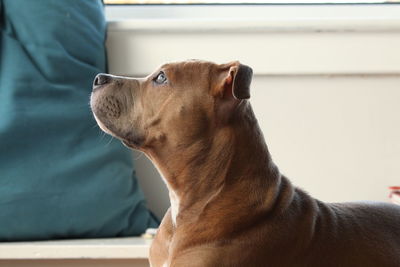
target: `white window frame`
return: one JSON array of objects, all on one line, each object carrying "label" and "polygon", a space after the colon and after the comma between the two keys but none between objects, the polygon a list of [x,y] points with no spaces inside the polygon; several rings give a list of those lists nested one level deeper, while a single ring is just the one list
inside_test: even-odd
[{"label": "white window frame", "polygon": [[107,44],[108,48],[110,72],[125,75],[142,75],[147,74],[160,64],[169,61],[198,58],[221,62],[238,59],[252,66],[256,75],[344,75],[363,74],[391,75],[400,73],[400,54],[397,50],[400,46],[400,4],[366,5],[196,5],[149,5],[106,6],[106,15],[109,22]]}]

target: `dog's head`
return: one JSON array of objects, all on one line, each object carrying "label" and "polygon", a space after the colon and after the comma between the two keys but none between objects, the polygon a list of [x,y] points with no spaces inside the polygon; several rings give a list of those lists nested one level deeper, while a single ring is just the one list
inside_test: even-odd
[{"label": "dog's head", "polygon": [[212,134],[214,129],[225,126],[230,123],[241,102],[250,97],[249,90],[252,77],[252,71],[250,67],[240,64],[238,61],[220,65],[209,62],[192,60],[183,62],[166,64],[162,66],[149,76],[139,79],[102,74],[98,74],[94,80],[91,98],[91,107],[96,120],[102,130],[120,139],[128,147],[144,150],[167,142],[177,145],[195,141],[196,137]]}]

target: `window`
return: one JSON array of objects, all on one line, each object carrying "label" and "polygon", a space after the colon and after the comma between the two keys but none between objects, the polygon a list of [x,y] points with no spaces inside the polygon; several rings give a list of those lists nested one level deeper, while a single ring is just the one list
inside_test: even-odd
[{"label": "window", "polygon": [[400,3],[400,0],[220,0],[216,1],[210,0],[104,0],[104,4],[352,4],[385,3]]}]

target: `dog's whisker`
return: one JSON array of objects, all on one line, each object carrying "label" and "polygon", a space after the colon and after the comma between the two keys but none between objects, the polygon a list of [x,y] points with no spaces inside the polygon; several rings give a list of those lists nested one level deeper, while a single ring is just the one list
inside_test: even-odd
[{"label": "dog's whisker", "polygon": [[109,146],[114,138],[112,137],[114,136],[109,136],[111,137],[109,141],[105,146]]},{"label": "dog's whisker", "polygon": [[133,158],[134,161],[139,160],[142,156],[143,158],[143,152],[139,152],[139,155],[137,157]]},{"label": "dog's whisker", "polygon": [[104,131],[99,130],[99,135],[100,141],[102,141],[106,135],[106,133],[102,132]]}]

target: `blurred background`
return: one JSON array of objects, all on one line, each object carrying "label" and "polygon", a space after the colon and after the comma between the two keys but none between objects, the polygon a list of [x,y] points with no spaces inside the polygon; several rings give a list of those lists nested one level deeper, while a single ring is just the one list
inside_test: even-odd
[{"label": "blurred background", "polygon": [[[130,1],[106,0],[106,15],[109,22],[107,44],[109,71],[114,74],[133,76],[144,76],[164,62],[194,58],[205,59],[221,63],[238,60],[251,66],[254,71],[251,101],[275,162],[293,182],[317,198],[328,202],[371,200],[378,201],[388,201],[389,186],[396,185],[400,182],[400,88],[400,7],[395,2],[362,0],[350,1],[167,1]],[[134,157],[138,177],[151,208],[158,216],[162,216],[169,204],[168,198],[164,184],[146,157],[135,153]],[[202,5],[147,5],[142,3],[193,3]],[[117,5],[121,3],[133,3],[136,5]]]}]

